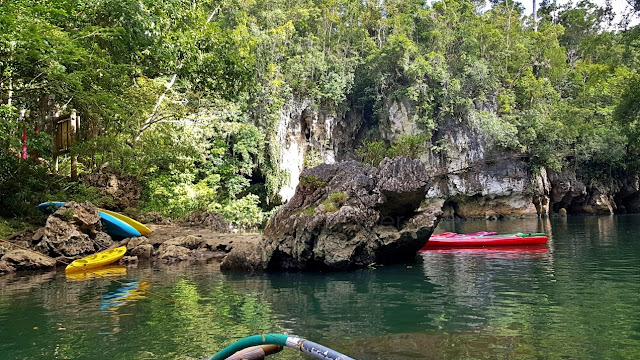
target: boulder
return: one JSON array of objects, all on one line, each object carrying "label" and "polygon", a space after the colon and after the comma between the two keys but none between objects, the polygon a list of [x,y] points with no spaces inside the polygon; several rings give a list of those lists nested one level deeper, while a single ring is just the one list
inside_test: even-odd
[{"label": "boulder", "polygon": [[150,259],[152,255],[154,250],[153,245],[149,244],[143,244],[137,246],[131,250],[130,254],[139,258],[144,259]]},{"label": "boulder", "polygon": [[184,247],[175,245],[170,245],[160,250],[157,257],[158,260],[165,263],[170,263],[184,261],[188,260],[194,257],[193,251]]},{"label": "boulder", "polygon": [[121,242],[122,245],[126,245],[127,249],[127,250],[131,250],[141,245],[148,244],[149,244],[149,242],[147,238],[143,236],[139,237],[126,239]]},{"label": "boulder", "polygon": [[225,256],[220,265],[221,271],[230,271],[241,270],[249,272],[258,272],[264,270],[261,259],[258,243],[242,243],[235,246],[231,252]]},{"label": "boulder", "polygon": [[83,233],[70,223],[54,216],[50,216],[47,220],[45,227],[45,232],[39,243],[34,247],[38,251],[53,256],[63,256],[70,257],[87,254],[93,252],[95,248],[88,234]]},{"label": "boulder", "polygon": [[7,252],[0,260],[0,271],[13,268],[13,269],[30,270],[51,268],[56,265],[56,261],[53,259],[32,251],[18,249]]},{"label": "boulder", "polygon": [[68,202],[49,217],[44,228],[39,230],[33,235],[32,239],[37,242],[35,249],[40,252],[52,256],[63,256],[67,257],[84,256],[109,247],[114,244],[108,234],[99,231],[101,227],[100,216],[95,205],[87,202],[83,203]]},{"label": "boulder", "polygon": [[228,233],[230,228],[224,217],[218,213],[214,211],[197,211],[193,212],[183,219],[183,223],[189,226],[206,228],[213,231],[223,233]]},{"label": "boulder", "polygon": [[423,162],[407,158],[386,159],[376,168],[362,165],[354,161],[320,165],[303,172],[293,198],[271,218],[255,253],[261,255],[258,265],[253,260],[254,252],[240,247],[233,249],[224,261],[224,270],[274,270],[278,269],[315,271],[320,270],[341,270],[364,267],[374,264],[388,264],[414,260],[417,252],[427,241],[438,222],[441,212],[442,203],[432,204],[424,202],[431,177]]}]

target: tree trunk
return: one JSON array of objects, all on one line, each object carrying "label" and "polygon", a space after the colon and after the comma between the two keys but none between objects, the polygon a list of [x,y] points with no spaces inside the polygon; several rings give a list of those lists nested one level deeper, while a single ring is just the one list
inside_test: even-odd
[{"label": "tree trunk", "polygon": [[[177,72],[172,75],[171,80],[167,84],[165,89],[158,99],[150,115],[145,119],[144,124],[140,128],[131,145],[133,147],[147,129],[152,125],[158,109],[162,103],[165,98],[167,94],[172,88],[174,84],[177,79]],[[218,7],[212,12],[206,21],[202,29],[204,29],[218,12],[221,9]],[[185,62],[181,62],[176,69],[181,69],[184,63]]]},{"label": "tree trunk", "polygon": [[76,182],[78,181],[78,171],[77,166],[78,156],[74,154],[73,154],[71,158],[71,181]]}]

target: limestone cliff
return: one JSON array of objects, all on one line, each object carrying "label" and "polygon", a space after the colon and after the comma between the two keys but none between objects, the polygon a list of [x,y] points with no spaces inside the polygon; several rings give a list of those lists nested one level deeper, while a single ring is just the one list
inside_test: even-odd
[{"label": "limestone cliff", "polygon": [[[440,124],[431,135],[431,144],[434,150],[420,158],[433,173],[440,173],[426,195],[426,199],[437,200],[443,203],[444,218],[473,218],[496,219],[508,217],[544,216],[561,213],[578,214],[605,214],[640,211],[640,183],[637,175],[618,174],[604,184],[595,181],[578,178],[574,172],[557,173],[543,168],[533,173],[524,155],[497,150],[490,135],[483,132],[472,112],[463,118],[452,118]],[[323,163],[331,164],[337,161],[356,159],[354,151],[365,133],[373,134],[391,145],[404,136],[416,134],[424,130],[414,121],[415,107],[408,99],[389,99],[385,102],[378,120],[373,122],[356,112],[341,113],[323,108],[309,101],[292,101],[282,109],[278,131],[278,139],[280,143],[280,166],[289,172],[289,185],[279,191],[284,201],[292,198],[302,170]],[[489,102],[482,110],[495,113],[494,109]]]}]

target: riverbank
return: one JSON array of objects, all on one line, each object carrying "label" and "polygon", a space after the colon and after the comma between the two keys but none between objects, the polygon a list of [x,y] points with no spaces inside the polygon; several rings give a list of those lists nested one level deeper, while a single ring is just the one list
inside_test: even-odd
[{"label": "riverbank", "polygon": [[147,225],[153,231],[150,235],[136,238],[127,238],[116,242],[104,233],[83,229],[75,224],[73,219],[62,220],[52,215],[53,221],[47,221],[47,225],[36,230],[32,225],[16,233],[15,228],[5,227],[5,233],[12,232],[0,245],[0,273],[8,273],[21,270],[48,270],[64,266],[73,260],[101,250],[122,246],[127,246],[127,255],[120,260],[120,264],[129,264],[141,262],[156,262],[166,264],[181,262],[202,262],[221,261],[234,247],[246,245],[256,246],[263,236],[258,233],[225,233],[220,230],[181,224],[175,225]]}]

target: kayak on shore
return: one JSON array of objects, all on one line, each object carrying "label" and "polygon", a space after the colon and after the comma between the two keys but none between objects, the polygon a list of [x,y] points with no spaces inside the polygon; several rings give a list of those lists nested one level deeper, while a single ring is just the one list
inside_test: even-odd
[{"label": "kayak on shore", "polygon": [[432,235],[421,250],[428,250],[433,248],[450,247],[475,247],[498,246],[512,246],[535,245],[541,245],[547,243],[548,237],[543,233],[524,233],[498,234],[494,232],[483,232],[467,234],[460,234],[449,232]]}]

